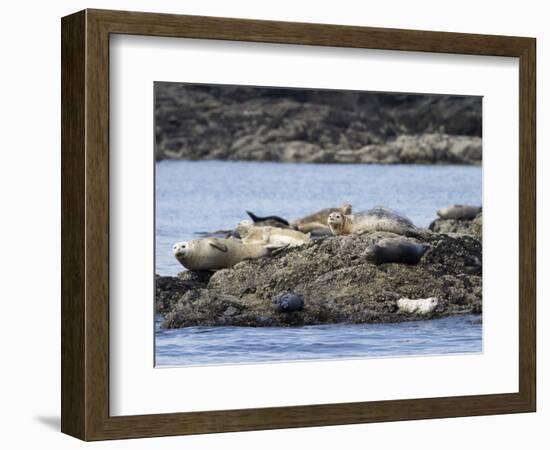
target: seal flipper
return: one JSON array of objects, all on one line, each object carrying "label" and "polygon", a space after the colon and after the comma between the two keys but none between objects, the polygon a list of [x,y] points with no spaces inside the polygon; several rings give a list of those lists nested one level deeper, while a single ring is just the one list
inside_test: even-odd
[{"label": "seal flipper", "polygon": [[245,211],[254,223],[260,222],[268,220],[273,220],[277,222],[279,222],[287,226],[289,226],[289,222],[286,220],[280,217],[276,216],[272,216],[260,217],[249,211]]},{"label": "seal flipper", "polygon": [[267,246],[265,247],[268,252],[268,255],[271,256],[276,256],[284,251],[289,248],[290,244],[285,244],[287,245],[279,246]]},{"label": "seal flipper", "polygon": [[228,247],[224,244],[220,242],[217,240],[209,242],[209,245],[218,250],[222,252],[227,253],[228,249]]},{"label": "seal flipper", "polygon": [[257,222],[264,220],[263,219],[257,216],[253,213],[249,211],[246,211],[247,214],[255,224]]}]

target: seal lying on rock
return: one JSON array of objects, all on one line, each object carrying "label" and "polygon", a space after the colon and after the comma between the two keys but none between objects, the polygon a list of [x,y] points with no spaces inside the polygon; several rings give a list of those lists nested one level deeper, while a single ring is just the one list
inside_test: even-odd
[{"label": "seal lying on rock", "polygon": [[349,215],[342,214],[341,212],[334,212],[329,215],[328,220],[328,224],[333,234],[338,235],[346,235],[354,233],[361,233],[379,231],[384,231],[406,236],[419,237],[424,237],[430,232],[418,228],[407,218],[395,212],[383,207],[376,207],[367,211]]},{"label": "seal lying on rock", "polygon": [[438,216],[443,219],[466,220],[473,220],[482,209],[481,207],[472,206],[468,205],[452,205],[445,208],[440,209],[436,212]]},{"label": "seal lying on rock", "polygon": [[417,314],[424,315],[432,313],[439,304],[439,300],[435,297],[429,297],[431,298],[419,299],[415,299],[401,298],[396,302],[400,312],[403,312],[411,314]]},{"label": "seal lying on rock", "polygon": [[244,243],[248,244],[273,245],[281,245],[298,246],[311,242],[309,235],[308,235],[296,230],[265,226],[254,226],[249,220],[242,220],[237,226],[236,230]]},{"label": "seal lying on rock", "polygon": [[197,240],[185,241],[174,244],[173,249],[173,253],[177,260],[185,267],[190,270],[216,270],[230,267],[246,259],[253,259],[276,254],[287,246],[270,246],[255,244],[247,244],[235,239],[207,238]]},{"label": "seal lying on rock", "polygon": [[352,210],[352,206],[349,204],[344,204],[338,208],[329,208],[323,209],[305,217],[291,221],[290,225],[299,230],[306,233],[316,229],[328,229],[328,218],[331,213],[339,213],[343,215],[351,214]]},{"label": "seal lying on rock", "polygon": [[303,296],[298,294],[292,293],[284,293],[274,298],[272,302],[275,308],[279,312],[287,312],[300,311],[304,308],[304,303]]},{"label": "seal lying on rock", "polygon": [[428,245],[418,243],[410,239],[402,237],[385,238],[371,245],[366,249],[365,254],[368,260],[376,264],[391,263],[417,264],[421,259],[424,254],[429,247]]}]

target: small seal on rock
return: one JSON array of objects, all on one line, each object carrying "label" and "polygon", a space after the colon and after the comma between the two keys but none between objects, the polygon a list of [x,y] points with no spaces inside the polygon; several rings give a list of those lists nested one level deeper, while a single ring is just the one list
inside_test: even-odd
[{"label": "small seal on rock", "polygon": [[237,239],[206,238],[197,240],[185,241],[174,244],[173,249],[173,254],[180,263],[189,270],[216,270],[230,267],[244,260],[258,258],[265,256],[273,255],[283,250],[287,246],[270,246],[255,244],[246,244]]},{"label": "small seal on rock", "polygon": [[352,206],[349,204],[344,204],[338,208],[326,208],[309,215],[302,218],[291,221],[290,225],[299,230],[305,233],[320,229],[329,229],[328,218],[331,213],[339,213],[344,215],[352,213]]},{"label": "small seal on rock", "polygon": [[415,299],[401,298],[397,301],[397,305],[400,312],[403,312],[411,314],[415,314],[426,315],[432,313],[439,304],[439,300],[435,297],[429,297],[431,298],[419,299]]},{"label": "small seal on rock", "polygon": [[438,216],[443,219],[466,220],[473,220],[482,209],[481,207],[472,206],[468,205],[452,205],[445,208],[440,209],[436,212]]},{"label": "small seal on rock", "polygon": [[417,264],[419,262],[429,246],[404,237],[398,237],[394,238],[385,238],[369,246],[365,251],[365,255],[368,260],[376,264],[391,263]]},{"label": "small seal on rock", "polygon": [[407,218],[385,207],[376,207],[369,210],[355,214],[347,215],[337,212],[331,213],[328,218],[328,224],[334,235],[346,235],[354,233],[360,233],[380,231],[384,231],[406,236],[419,237],[424,237],[430,232],[418,228]]},{"label": "small seal on rock", "polygon": [[302,295],[289,292],[287,293],[281,294],[274,298],[272,303],[277,311],[286,313],[296,311],[301,311],[304,306],[304,301]]}]

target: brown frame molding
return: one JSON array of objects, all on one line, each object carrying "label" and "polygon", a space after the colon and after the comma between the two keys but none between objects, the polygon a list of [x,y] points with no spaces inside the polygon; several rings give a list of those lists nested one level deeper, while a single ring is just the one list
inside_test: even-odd
[{"label": "brown frame molding", "polygon": [[[62,18],[62,423],[63,432],[85,440],[94,440],[285,428],[525,412],[536,411],[536,137],[535,111],[536,40],[532,38],[268,21],[99,10],[85,10]],[[250,409],[132,416],[109,416],[109,59],[109,34],[124,34],[310,45],[514,57],[519,57],[520,85],[519,115],[520,119],[520,200],[519,204],[520,234],[519,392],[503,394]]]}]

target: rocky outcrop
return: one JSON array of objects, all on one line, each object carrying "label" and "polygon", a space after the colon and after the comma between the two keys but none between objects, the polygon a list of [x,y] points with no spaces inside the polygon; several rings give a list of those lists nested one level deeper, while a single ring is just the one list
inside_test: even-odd
[{"label": "rocky outcrop", "polygon": [[479,164],[481,160],[481,101],[479,97],[462,97],[458,96],[387,94],[360,92],[251,88],[225,86],[204,86],[175,83],[156,83],[155,89],[156,160],[169,159],[202,160],[206,159],[325,163],[362,163]]},{"label": "rocky outcrop", "polygon": [[[157,310],[164,315],[163,327],[172,328],[201,325],[280,326],[337,323],[395,322],[440,317],[457,314],[480,313],[482,306],[482,252],[480,240],[473,235],[433,233],[425,239],[430,248],[417,265],[391,263],[375,265],[366,258],[366,248],[381,239],[396,236],[390,233],[379,232],[370,234],[328,237],[297,248],[290,249],[275,257],[244,261],[230,268],[211,273],[182,272],[178,277],[157,277]],[[419,299],[435,297],[437,306],[428,313],[411,312],[398,306],[398,299]],[[286,311],[280,307],[280,297],[286,293],[291,293],[303,300],[303,307]]]},{"label": "rocky outcrop", "polygon": [[184,272],[181,277],[166,277],[155,275],[155,308],[158,313],[168,313],[178,301],[182,293],[190,290],[202,288],[206,286],[210,278],[211,274],[207,272]]},{"label": "rocky outcrop", "polygon": [[456,233],[472,235],[482,240],[482,214],[480,211],[474,219],[470,220],[465,220],[443,219],[439,218],[435,220],[430,224],[429,229],[438,233]]}]

